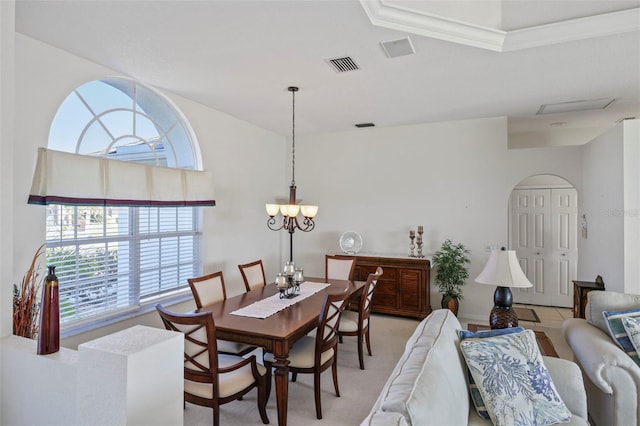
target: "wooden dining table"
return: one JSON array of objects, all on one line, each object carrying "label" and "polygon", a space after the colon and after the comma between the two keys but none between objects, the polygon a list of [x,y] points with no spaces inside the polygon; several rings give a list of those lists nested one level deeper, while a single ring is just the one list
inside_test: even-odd
[{"label": "wooden dining table", "polygon": [[274,378],[277,403],[278,425],[283,426],[287,423],[289,369],[289,351],[295,342],[316,328],[321,308],[327,294],[349,293],[350,297],[356,297],[362,290],[366,281],[331,280],[306,277],[304,281],[323,283],[330,283],[328,287],[264,319],[236,315],[231,312],[278,293],[276,285],[272,284],[259,288],[214,304],[203,306],[197,312],[211,312],[216,326],[216,338],[243,343],[260,347],[274,355]]}]

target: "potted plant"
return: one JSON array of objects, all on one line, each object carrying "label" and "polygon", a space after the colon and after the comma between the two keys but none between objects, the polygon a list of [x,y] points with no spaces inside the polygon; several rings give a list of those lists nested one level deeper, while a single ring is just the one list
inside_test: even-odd
[{"label": "potted plant", "polygon": [[463,298],[461,289],[469,275],[468,270],[466,266],[470,261],[467,256],[470,252],[462,243],[454,244],[449,238],[443,242],[441,248],[433,256],[432,260],[437,269],[435,277],[436,282],[442,295],[441,307],[450,309],[457,316],[459,305],[459,301]]},{"label": "potted plant", "polygon": [[13,300],[13,334],[18,336],[35,339],[38,333],[39,324],[38,320],[40,305],[38,298],[38,291],[40,287],[39,276],[39,259],[44,253],[44,244],[37,249],[29,268],[23,278],[19,286],[14,283]]}]

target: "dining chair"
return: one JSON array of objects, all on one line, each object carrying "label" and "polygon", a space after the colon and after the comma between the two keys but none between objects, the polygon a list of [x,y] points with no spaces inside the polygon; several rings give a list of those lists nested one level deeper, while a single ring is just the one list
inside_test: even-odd
[{"label": "dining chair", "polygon": [[247,292],[254,289],[261,287],[266,286],[266,279],[264,271],[262,260],[258,260],[253,262],[241,265],[237,265],[240,270]]},{"label": "dining chair", "polygon": [[[193,295],[196,306],[199,309],[204,306],[220,302],[226,299],[226,289],[222,271],[218,271],[201,277],[191,278],[187,280]],[[240,343],[223,340],[218,340],[218,352],[235,355],[244,355],[256,349],[256,347]]]},{"label": "dining chair", "polygon": [[352,279],[355,268],[356,257],[352,256],[343,256],[325,255],[325,278],[329,279],[348,280]]},{"label": "dining chair", "polygon": [[372,297],[378,280],[383,273],[383,269],[379,266],[375,273],[371,273],[368,277],[360,298],[357,311],[345,310],[341,315],[338,331],[340,344],[343,336],[357,336],[357,340],[360,369],[364,371],[363,345],[365,339],[369,356],[372,355],[370,340],[370,314]]},{"label": "dining chair", "polygon": [[156,308],[166,329],[184,334],[184,401],[213,409],[213,425],[220,425],[220,405],[239,399],[256,387],[259,414],[263,423],[268,425],[269,421],[266,411],[271,385],[271,370],[257,363],[255,354],[245,358],[239,356],[220,354],[217,349],[216,340],[216,329],[213,317],[209,312],[182,314],[169,311],[159,304]]},{"label": "dining chair", "polygon": [[[321,396],[321,373],[331,367],[336,396],[340,397],[337,372],[337,349],[338,337],[337,332],[340,319],[340,315],[344,308],[348,295],[347,293],[327,295],[321,309],[315,336],[305,336],[295,342],[289,353],[289,369],[292,374],[292,381],[295,382],[298,373],[314,374],[314,384],[316,415],[318,419],[322,419]],[[270,370],[275,359],[272,353],[267,352],[264,356],[265,366]]]}]

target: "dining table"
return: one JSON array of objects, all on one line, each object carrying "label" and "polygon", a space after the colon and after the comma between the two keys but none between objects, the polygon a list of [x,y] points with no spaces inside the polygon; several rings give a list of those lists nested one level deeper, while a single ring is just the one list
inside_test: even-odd
[{"label": "dining table", "polygon": [[216,338],[260,347],[274,355],[274,376],[277,405],[278,425],[283,426],[287,424],[289,371],[289,352],[295,342],[317,327],[320,311],[327,294],[339,294],[348,293],[350,298],[357,297],[365,285],[365,281],[338,280],[306,277],[301,286],[305,286],[305,282],[316,283],[329,283],[327,287],[265,318],[258,318],[238,315],[233,312],[280,293],[278,287],[273,283],[198,309],[198,312],[211,312],[216,326]]}]

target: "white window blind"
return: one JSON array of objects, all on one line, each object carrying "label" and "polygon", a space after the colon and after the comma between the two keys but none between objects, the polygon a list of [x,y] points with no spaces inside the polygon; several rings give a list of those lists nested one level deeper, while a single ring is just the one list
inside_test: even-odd
[{"label": "white window blind", "polygon": [[110,207],[49,205],[47,215],[47,264],[55,265],[60,287],[60,312],[62,324],[80,322],[111,315],[136,308],[144,303],[186,287],[186,280],[198,274],[194,259],[197,259],[200,235],[197,229],[199,207]]}]

